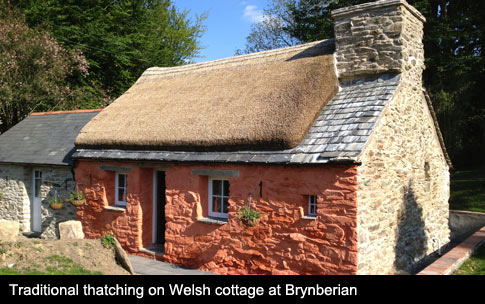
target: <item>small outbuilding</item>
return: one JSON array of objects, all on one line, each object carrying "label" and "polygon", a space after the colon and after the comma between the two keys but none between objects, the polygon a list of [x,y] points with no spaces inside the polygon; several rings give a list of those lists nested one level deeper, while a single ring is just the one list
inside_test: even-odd
[{"label": "small outbuilding", "polygon": [[6,132],[0,135],[0,219],[16,221],[20,224],[20,230],[24,232],[33,232],[39,234],[43,238],[59,238],[57,223],[76,219],[76,208],[70,204],[65,204],[61,210],[54,210],[49,208],[48,199],[57,196],[62,199],[67,199],[75,189],[75,184],[71,157],[74,152],[74,141],[82,127],[100,111],[98,110],[85,110],[81,111],[71,111],[40,113],[33,113]]},{"label": "small outbuilding", "polygon": [[[423,88],[424,51],[422,42],[424,17],[404,0],[387,0],[363,4],[334,11],[336,38],[292,47],[177,67],[148,69],[129,90],[101,112],[82,129],[76,140],[75,166],[76,180],[87,197],[87,204],[77,211],[87,238],[98,238],[112,232],[129,253],[153,257],[177,264],[223,274],[387,274],[402,270],[411,271],[418,262],[449,241],[448,210],[450,164],[431,104]],[[259,213],[261,217],[249,224],[240,218],[245,208]]]}]

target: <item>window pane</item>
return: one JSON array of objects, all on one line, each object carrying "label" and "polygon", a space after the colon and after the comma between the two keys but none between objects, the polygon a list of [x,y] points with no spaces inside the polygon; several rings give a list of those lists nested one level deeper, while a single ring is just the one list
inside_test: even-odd
[{"label": "window pane", "polygon": [[229,202],[228,204],[228,198],[224,198],[223,201],[223,213],[226,213],[227,215],[228,211]]},{"label": "window pane", "polygon": [[126,193],[124,188],[118,188],[118,201],[120,201],[125,202],[126,200],[125,193]]},{"label": "window pane", "polygon": [[317,213],[317,201],[316,196],[312,195],[310,196],[309,197],[309,210],[308,208],[309,215],[316,215]]},{"label": "window pane", "polygon": [[34,171],[34,183],[35,181],[34,196],[36,197],[40,197],[40,190],[42,182],[42,172],[40,171]]},{"label": "window pane", "polygon": [[228,197],[229,195],[229,181],[225,180],[222,182],[224,182],[223,185],[224,185],[223,190],[223,196],[224,196]]},{"label": "window pane", "polygon": [[118,187],[125,187],[125,175],[123,174],[118,174]]},{"label": "window pane", "polygon": [[218,212],[219,214],[222,210],[221,202],[221,198],[219,197],[213,196],[213,200],[212,209],[213,212]]},{"label": "window pane", "polygon": [[213,180],[212,183],[212,194],[215,195],[221,195],[222,193],[222,185],[221,180]]},{"label": "window pane", "polygon": [[35,197],[40,197],[40,193],[41,181],[40,179],[35,179]]}]

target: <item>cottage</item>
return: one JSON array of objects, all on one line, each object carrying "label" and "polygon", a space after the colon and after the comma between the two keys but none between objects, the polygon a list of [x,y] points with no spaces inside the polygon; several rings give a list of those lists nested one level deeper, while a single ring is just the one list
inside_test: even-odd
[{"label": "cottage", "polygon": [[73,111],[41,113],[34,113],[0,136],[0,192],[2,197],[0,201],[0,219],[16,221],[20,223],[20,228],[24,233],[33,232],[40,234],[42,238],[55,238],[59,237],[57,224],[63,221],[76,219],[76,208],[68,203],[60,211],[49,208],[48,200],[56,195],[62,199],[67,199],[75,187],[71,156],[74,152],[74,140],[83,126],[100,111],[83,110],[85,111]]},{"label": "cottage", "polygon": [[[387,0],[363,4],[334,11],[336,38],[292,47],[179,67],[147,69],[131,88],[84,127],[76,140],[75,166],[76,180],[87,196],[88,204],[77,211],[86,236],[96,238],[112,231],[130,253],[155,257],[169,262],[223,274],[387,274],[402,270],[411,271],[417,261],[437,250],[437,245],[449,242],[448,213],[449,181],[449,162],[430,102],[423,88],[424,55],[422,42],[424,17],[404,0]],[[245,205],[263,215],[256,226],[246,226],[238,217],[238,213]]]}]

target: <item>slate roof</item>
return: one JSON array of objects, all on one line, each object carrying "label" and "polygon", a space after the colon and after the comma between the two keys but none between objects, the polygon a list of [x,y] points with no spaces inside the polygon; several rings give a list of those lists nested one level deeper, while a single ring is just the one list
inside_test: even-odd
[{"label": "slate roof", "polygon": [[195,152],[173,151],[124,150],[104,149],[78,149],[72,157],[79,158],[150,161],[200,162],[209,163],[258,163],[281,164],[304,164],[327,163],[337,161],[355,161],[357,157],[362,151],[376,125],[377,120],[399,85],[400,75],[387,74],[378,77],[359,80],[352,82],[340,83],[340,90],[322,111],[301,143],[293,149],[277,151],[248,151],[226,152]]},{"label": "slate roof", "polygon": [[74,141],[82,127],[96,115],[98,114],[100,110],[91,111],[75,111],[43,113],[34,113],[4,133],[0,135],[0,163],[12,163],[67,166],[72,165],[71,157],[74,152]]}]

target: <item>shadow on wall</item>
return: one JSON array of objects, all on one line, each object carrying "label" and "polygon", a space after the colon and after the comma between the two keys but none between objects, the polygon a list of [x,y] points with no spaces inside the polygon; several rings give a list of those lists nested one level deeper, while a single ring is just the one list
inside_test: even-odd
[{"label": "shadow on wall", "polygon": [[427,249],[427,237],[425,233],[425,223],[423,217],[423,210],[417,203],[415,193],[413,189],[413,180],[410,180],[407,187],[404,189],[403,198],[403,208],[400,214],[398,226],[397,237],[395,251],[395,259],[394,266],[396,270],[403,270],[411,273],[417,262],[426,256]]},{"label": "shadow on wall", "polygon": [[59,210],[54,210],[50,208],[49,203],[49,199],[53,198],[57,196],[64,200],[68,199],[69,195],[69,191],[64,189],[58,190],[60,186],[56,185],[50,185],[53,186],[58,186],[55,190],[52,186],[46,197],[42,202],[42,205],[44,209],[42,212],[42,229],[41,238],[46,239],[59,239],[60,235],[58,225],[59,223],[70,220],[77,220],[76,208],[72,204],[65,201],[64,206]]}]

